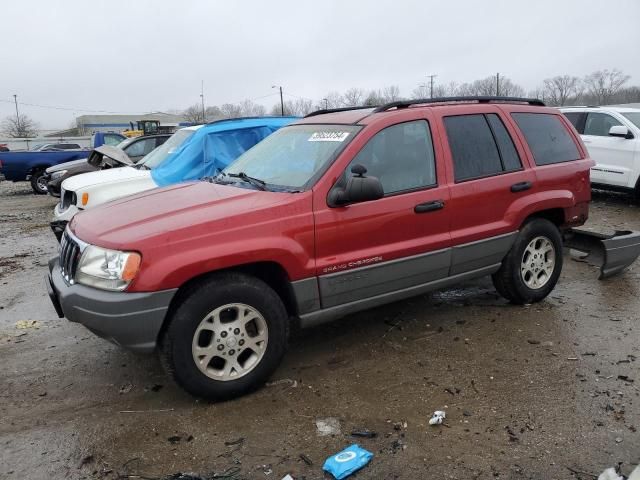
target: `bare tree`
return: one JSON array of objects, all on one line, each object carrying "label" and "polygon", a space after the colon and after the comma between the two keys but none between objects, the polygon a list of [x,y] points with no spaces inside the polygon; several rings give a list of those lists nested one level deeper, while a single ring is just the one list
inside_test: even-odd
[{"label": "bare tree", "polygon": [[618,69],[609,70],[605,69],[591,73],[585,77],[584,82],[586,89],[588,95],[599,105],[605,104],[623,88],[624,84],[631,78]]},{"label": "bare tree", "polygon": [[562,75],[549,78],[544,80],[544,98],[550,105],[561,106],[574,102],[582,91],[582,82],[578,77],[567,75]]},{"label": "bare tree", "polygon": [[363,104],[365,97],[365,93],[363,89],[357,88],[351,88],[345,92],[343,96],[343,101],[344,105],[349,107],[356,106],[360,106]]},{"label": "bare tree", "polygon": [[242,110],[240,105],[236,104],[225,103],[219,107],[223,118],[235,118],[243,116]]},{"label": "bare tree", "polygon": [[182,114],[186,121],[195,124],[200,124],[204,123],[202,108],[201,104],[194,104],[183,111]]},{"label": "bare tree", "polygon": [[439,84],[434,87],[434,94],[433,92],[434,97],[448,97],[457,96],[459,88],[458,84],[454,80],[448,84]]},{"label": "bare tree", "polygon": [[251,100],[247,99],[240,103],[240,110],[242,116],[261,116],[265,115],[266,111],[264,106],[256,103]]},{"label": "bare tree", "polygon": [[[523,87],[513,82],[507,77],[500,77],[499,82],[499,95],[501,96],[520,97],[524,97],[526,92]],[[495,79],[495,76],[490,78]]]},{"label": "bare tree", "polygon": [[9,116],[4,119],[0,125],[0,130],[9,137],[16,138],[23,138],[36,137],[37,135],[38,124],[26,115],[22,114],[17,117],[13,116]]},{"label": "bare tree", "polygon": [[400,90],[397,85],[391,85],[383,88],[381,93],[381,97],[384,103],[389,103],[401,100]]},{"label": "bare tree", "polygon": [[386,103],[380,90],[371,90],[367,95],[362,103],[362,106],[377,106]]},{"label": "bare tree", "polygon": [[[429,98],[430,94],[430,90],[429,86],[422,84],[416,88],[412,91],[411,96],[412,99],[422,99]],[[434,88],[434,92],[435,94],[435,90]]]},{"label": "bare tree", "polygon": [[[297,116],[303,116],[315,110],[314,103],[313,101],[308,99],[299,98],[295,100],[288,100],[284,102],[284,115]],[[276,116],[281,116],[281,106],[279,102],[272,107],[270,114]]]},{"label": "bare tree", "polygon": [[345,103],[341,93],[335,91],[330,92],[322,99],[321,108],[326,108],[330,109],[343,107]]}]

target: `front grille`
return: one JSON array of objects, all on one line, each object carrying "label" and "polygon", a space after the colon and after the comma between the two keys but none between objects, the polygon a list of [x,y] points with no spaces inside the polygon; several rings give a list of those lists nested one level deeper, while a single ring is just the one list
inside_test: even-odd
[{"label": "front grille", "polygon": [[77,242],[71,237],[66,230],[62,236],[59,262],[63,278],[70,284],[73,284],[77,267],[80,259],[81,249]]},{"label": "front grille", "polygon": [[61,209],[59,210],[63,211],[66,210],[70,206],[76,203],[76,196],[75,192],[62,189],[61,192]]}]

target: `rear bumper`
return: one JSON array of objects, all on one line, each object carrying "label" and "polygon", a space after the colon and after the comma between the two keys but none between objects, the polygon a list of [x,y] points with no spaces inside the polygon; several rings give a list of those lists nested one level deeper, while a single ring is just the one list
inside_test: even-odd
[{"label": "rear bumper", "polygon": [[97,335],[116,344],[133,351],[144,353],[152,352],[156,347],[158,336],[171,301],[177,289],[154,292],[109,292],[77,284],[71,285],[67,284],[61,275],[57,257],[49,260],[49,274],[46,280],[48,293],[59,317],[65,317],[70,321],[80,323]]},{"label": "rear bumper", "polygon": [[585,259],[589,262],[600,266],[600,274],[599,279],[607,278],[620,272],[632,264],[640,254],[640,232],[632,231],[617,231],[613,234],[609,235],[593,232],[582,229],[572,229],[566,232],[564,245],[589,254]]}]

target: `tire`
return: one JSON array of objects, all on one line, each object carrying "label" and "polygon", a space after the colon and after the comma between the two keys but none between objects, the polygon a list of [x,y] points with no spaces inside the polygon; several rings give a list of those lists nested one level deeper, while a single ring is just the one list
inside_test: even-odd
[{"label": "tire", "polygon": [[551,222],[542,218],[535,218],[526,222],[508,253],[504,259],[500,268],[492,277],[493,283],[497,291],[504,297],[514,304],[527,304],[541,301],[553,290],[561,273],[563,260],[562,237],[557,227]]},{"label": "tire", "polygon": [[[214,401],[228,400],[245,394],[261,387],[278,366],[286,350],[289,333],[289,319],[282,301],[275,291],[259,279],[241,273],[226,273],[215,275],[200,283],[188,288],[171,316],[169,325],[161,341],[160,355],[164,367],[179,385],[192,395]],[[250,318],[242,327],[241,318]]]},{"label": "tire", "polygon": [[31,186],[35,194],[44,195],[48,193],[46,178],[46,171],[39,169],[34,171],[30,179]]}]

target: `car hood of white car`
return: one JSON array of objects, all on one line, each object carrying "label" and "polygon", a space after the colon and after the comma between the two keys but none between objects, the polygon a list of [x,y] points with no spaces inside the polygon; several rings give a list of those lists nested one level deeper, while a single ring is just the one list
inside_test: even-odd
[{"label": "car hood of white car", "polygon": [[62,188],[67,191],[76,191],[90,187],[109,184],[116,184],[131,181],[141,180],[145,183],[150,182],[155,185],[152,179],[150,170],[127,167],[119,167],[76,175],[65,180],[62,184]]}]

